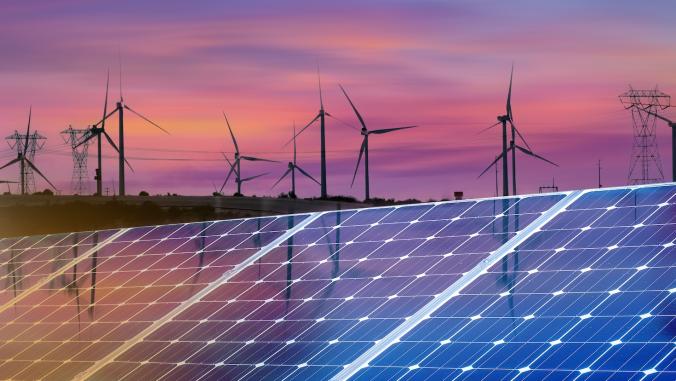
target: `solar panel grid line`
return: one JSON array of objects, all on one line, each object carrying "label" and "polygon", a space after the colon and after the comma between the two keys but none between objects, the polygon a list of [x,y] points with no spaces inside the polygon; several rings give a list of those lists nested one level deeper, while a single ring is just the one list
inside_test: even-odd
[{"label": "solar panel grid line", "polygon": [[[323,229],[325,233],[324,235],[319,237],[315,242],[317,242],[323,239],[326,235],[331,234],[325,229]],[[326,213],[322,213],[313,220],[317,220],[319,218],[326,216],[326,215],[332,213],[330,212],[324,212]],[[376,209],[383,209],[392,208],[390,207],[383,207],[379,208]],[[313,221],[308,221],[308,225],[311,225]],[[381,220],[385,218],[388,215],[386,215],[381,218]],[[255,313],[257,311],[252,311],[251,314]],[[203,376],[208,377],[208,373]],[[261,282],[265,282],[265,281],[261,279]],[[321,290],[320,289],[317,293],[321,292]],[[255,262],[256,261],[252,261],[251,263]],[[349,212],[351,211],[347,211],[345,212]],[[216,311],[214,314],[217,313]]]},{"label": "solar panel grid line", "polygon": [[[68,253],[78,247],[86,249],[90,246],[95,246],[98,242],[87,242],[97,233],[87,232],[79,232],[66,235],[52,235],[37,237],[38,241],[22,249],[14,247],[7,249],[8,253],[4,251],[0,254],[7,255],[7,259],[0,265],[1,269],[6,269],[5,273],[0,277],[0,281],[12,283],[16,282],[20,289],[37,281],[40,277],[57,271],[68,264]],[[46,245],[40,243],[47,240]],[[12,302],[7,300],[3,303]],[[51,238],[53,242],[49,242]]]},{"label": "solar panel grid line", "polygon": [[[388,224],[384,222],[383,221],[389,217],[389,215],[393,213],[397,208],[394,208],[387,214],[381,217],[379,221],[378,221],[374,224],[370,225],[373,226],[379,224],[382,226],[386,226]],[[419,217],[422,219],[428,213],[433,209],[429,208],[426,212],[424,212],[422,216]],[[308,360],[309,361],[321,355],[322,353],[320,352],[315,355]],[[394,264],[388,268],[384,271],[381,272],[385,273],[390,269],[396,265],[397,264]],[[451,221],[448,221],[440,230],[439,228],[440,231],[444,229],[444,227],[451,223]],[[355,238],[358,238],[363,235],[367,234],[367,232],[365,231]],[[386,243],[381,243],[381,246],[380,246],[373,250],[376,251]],[[368,254],[366,254],[366,256],[362,258],[365,259],[369,257],[370,253]],[[320,294],[323,290],[319,290],[315,295]],[[367,287],[369,286],[365,284],[362,288],[362,290]],[[316,240],[319,241],[325,237],[321,237]],[[353,294],[358,294],[360,290],[358,290]],[[459,216],[457,217],[463,216],[463,215],[468,209]],[[324,298],[324,300],[329,300],[332,298]],[[331,314],[331,312],[329,312],[325,314],[327,315],[327,316]],[[262,336],[265,332],[263,332],[258,336]],[[334,320],[341,320],[338,318],[334,318]],[[292,373],[291,375],[290,373],[288,377],[292,377]],[[368,319],[368,317],[364,317],[366,318],[361,318],[364,319]],[[352,319],[343,319],[346,320],[354,320]],[[474,205],[473,201],[470,205]],[[415,251],[415,249],[411,249],[411,251]],[[246,374],[242,376],[242,377],[246,377]],[[343,301],[343,298],[338,299]],[[283,350],[284,349],[280,349],[278,352]],[[382,241],[375,241],[380,243]],[[268,357],[273,357],[274,355],[273,353],[273,355]],[[364,242],[370,242],[368,241],[361,241]],[[336,307],[337,310],[340,307]],[[405,207],[406,206],[402,206],[401,208]],[[325,236],[329,234],[328,232]],[[421,243],[418,247],[422,245]],[[436,204],[434,205],[438,205],[440,204]],[[310,328],[306,329],[309,330]],[[394,278],[394,276],[391,277]],[[382,209],[384,208],[379,208]],[[349,222],[349,217],[348,220]],[[397,237],[396,235],[395,238]],[[469,239],[468,237],[467,240]],[[303,334],[302,332],[301,335]],[[309,341],[304,341],[307,342]]]},{"label": "solar panel grid line", "polygon": [[[612,347],[608,347],[593,361],[586,367],[581,369],[591,369],[605,354],[609,352]],[[625,333],[617,339],[621,340],[625,337],[636,327],[640,324],[640,320],[634,323],[634,325],[626,329]],[[578,322],[573,324],[565,333],[560,336],[564,338],[567,334],[571,332],[585,320],[581,318]],[[609,293],[598,305],[588,312],[591,316],[598,308],[602,306],[605,301],[612,297]],[[616,288],[621,290],[623,286],[630,282],[633,277],[637,276],[640,272],[636,272],[631,275]],[[528,368],[538,360],[543,355],[552,347],[546,347],[544,352],[533,360],[527,367]],[[625,239],[630,236],[628,235],[621,238],[614,246],[618,246]],[[644,265],[649,265],[651,261],[655,259],[664,249],[663,249]],[[661,301],[660,301],[648,312],[651,313],[658,307]],[[579,379],[585,372],[580,372],[575,380]],[[650,216],[643,218],[643,222],[647,221],[650,217]],[[663,301],[671,296],[665,294]],[[656,209],[651,215],[655,214],[660,209]],[[513,380],[517,379],[520,376],[518,375],[513,378]],[[575,282],[571,279],[571,283]],[[597,220],[603,217],[600,216]],[[572,241],[576,238],[574,238],[569,241]],[[613,250],[609,248],[608,251]],[[582,235],[582,232],[578,233]],[[593,265],[589,267],[593,267]]]},{"label": "solar panel grid line", "polygon": [[[468,365],[474,369],[476,369],[477,368],[473,366],[474,364],[470,365]],[[487,310],[491,307],[490,306],[485,309],[486,310]],[[600,219],[602,217],[600,216],[596,219]],[[524,282],[527,280],[523,279],[522,282]],[[477,359],[475,362],[476,364],[476,361],[478,361],[481,359]],[[459,374],[456,378],[460,377],[460,375]],[[537,309],[535,313],[537,314]],[[573,329],[572,327],[569,331]],[[570,240],[572,241],[574,238]],[[456,334],[458,333],[460,332],[456,332]],[[562,335],[562,337],[564,336],[566,335]],[[572,283],[573,281],[569,282]],[[481,355],[484,356],[485,354]],[[424,361],[424,358],[423,360],[420,361]],[[515,327],[514,331],[516,329]],[[535,361],[536,360],[532,361],[535,362]],[[564,286],[563,288],[565,288]],[[505,336],[507,336],[506,334]],[[528,368],[527,366],[526,368]],[[516,285],[515,286],[516,288]]]},{"label": "solar panel grid line", "polygon": [[[675,361],[676,356],[675,356],[674,352],[676,352],[676,342],[673,342],[672,349],[667,352],[659,361],[657,361],[654,367],[649,369],[645,370],[643,375],[639,381],[642,381],[649,377],[653,374],[657,372],[656,368],[659,367],[668,360]],[[676,379],[676,372],[672,370],[671,375],[671,379]]]},{"label": "solar panel grid line", "polygon": [[[460,333],[466,327],[470,325],[470,322],[468,322],[459,328],[453,334],[449,339],[443,340],[442,344],[451,342],[451,338],[452,339]],[[411,371],[415,371],[421,367],[418,365],[411,365],[410,370],[402,372],[397,376],[404,379],[409,371]],[[430,358],[432,356],[432,352],[421,358],[416,358],[416,364],[422,364],[426,358]],[[490,304],[488,307],[484,308],[482,312],[476,315],[477,319],[481,318],[482,313],[487,311],[491,308]],[[537,316],[537,309],[534,315],[524,316],[524,321],[529,320]],[[529,367],[527,366],[520,370],[520,371],[516,378],[523,373],[524,374],[528,371]],[[474,365],[476,364],[478,360],[471,364],[466,367],[469,370],[475,369]],[[657,213],[660,209],[666,205],[663,203],[658,208],[653,211],[651,215]],[[499,340],[493,343],[496,347],[501,344],[506,342],[503,340]],[[673,240],[672,242],[665,244],[663,250],[669,247],[673,246]],[[612,291],[608,294],[612,295],[620,292],[618,287],[618,289]],[[464,377],[463,373],[459,373],[455,378]],[[581,270],[584,273],[592,270],[586,268]],[[646,215],[643,219],[644,222],[651,217]],[[640,228],[642,224],[636,224],[633,228]],[[425,364],[425,368],[433,368],[433,367],[426,365]],[[525,283],[527,281],[523,279],[519,282]],[[506,337],[505,338],[509,337],[509,333],[502,336]],[[597,219],[598,220],[604,217],[602,216],[598,216]],[[497,303],[497,299],[491,303],[493,304]],[[515,289],[517,285],[514,285],[511,289]],[[657,257],[659,254],[658,252],[653,258]],[[440,350],[440,348],[437,348],[433,351]],[[533,273],[538,272],[536,268]],[[588,230],[583,228],[582,231]],[[500,297],[505,296],[501,294]],[[590,225],[594,225],[591,222]],[[619,241],[618,244],[622,244]],[[622,284],[626,284],[626,280],[625,282]],[[563,286],[562,289],[566,289]],[[635,189],[637,187],[632,187]],[[554,294],[555,296],[558,292]],[[482,357],[485,353],[481,355]],[[623,237],[623,239],[625,238],[627,237]],[[573,240],[571,237],[571,241]],[[515,329],[511,330],[514,331]],[[491,351],[486,351],[489,352]]]},{"label": "solar panel grid line", "polygon": [[[292,375],[289,375],[290,378]],[[413,249],[414,251],[416,250],[414,249]],[[366,259],[365,257],[364,259]],[[422,217],[421,218],[422,220]],[[361,322],[361,319],[360,320]]]},{"label": "solar panel grid line", "polygon": [[[57,313],[61,312],[59,308],[55,308],[50,312],[41,316],[41,320],[35,321],[30,325],[35,326],[54,326],[50,328],[42,328],[47,332],[43,332],[41,338],[45,338],[57,332],[60,327],[58,323],[52,323],[51,320]],[[23,354],[32,350],[34,345],[40,343],[48,343],[48,340],[20,340],[21,335],[27,333],[31,328],[30,326],[24,330],[17,329],[16,335],[10,342],[23,342],[28,345],[16,353],[14,357],[19,357]],[[65,266],[63,272],[54,276],[59,276],[71,269],[76,272],[77,265],[87,260],[91,257],[96,259],[96,253],[114,242],[108,241],[106,245],[100,245],[94,250],[88,252],[74,259],[72,266]],[[63,290],[67,290],[71,286],[76,285],[77,279],[75,275],[70,283],[61,285],[54,285],[49,282],[32,292],[44,291],[50,294]],[[76,293],[73,298],[62,304],[64,305],[72,303],[78,306],[77,318],[79,323],[80,318],[80,314],[85,312],[80,310],[79,294],[76,292],[80,288],[75,286]],[[2,325],[15,324],[20,326],[22,320],[33,311],[29,309],[12,320]],[[99,271],[99,286],[98,290],[99,294],[107,288],[101,287],[100,283],[105,281],[112,273],[105,274]],[[120,251],[143,239],[143,236],[151,233],[152,229],[140,237],[131,241],[121,241],[126,245]],[[123,237],[125,234],[134,230],[134,228],[130,228],[113,235],[113,239]],[[108,258],[101,258],[101,262],[92,270],[92,274],[96,274],[96,268],[105,265]],[[39,302],[32,308],[38,308],[49,307],[49,304]],[[107,313],[99,316],[99,320],[104,320],[107,316],[112,314],[115,310],[112,310]],[[74,337],[64,337],[62,341],[64,344],[72,339],[78,340]],[[56,366],[51,373],[58,371],[60,367]],[[67,362],[76,362],[69,358]],[[113,289],[119,289],[122,287],[118,286]],[[12,361],[11,358],[6,361]],[[77,302],[73,301],[77,298]]]},{"label": "solar panel grid line", "polygon": [[[146,256],[143,254],[153,249],[154,247],[159,246],[166,241],[164,234],[168,234],[169,237],[173,237],[178,232],[185,227],[189,225],[202,225],[200,232],[207,229],[211,226],[218,223],[218,221],[212,223],[185,224],[173,225],[165,225],[153,227],[146,227],[136,228],[129,230],[129,234],[122,236],[119,241],[123,245],[117,248],[120,250],[115,251],[112,256],[107,257],[101,258],[109,260],[117,258],[119,253],[121,253],[136,243],[142,243],[148,237],[146,242],[152,242],[153,244],[132,257],[137,257]],[[250,220],[238,220],[240,221],[232,220],[236,224],[228,228],[226,232],[234,231]],[[246,241],[247,237],[251,238],[251,234],[234,234],[233,236],[242,238],[240,240],[236,240],[234,244],[236,246],[242,243],[242,240]],[[96,321],[105,321],[106,315],[111,315],[116,311],[112,310],[106,314],[98,316]],[[261,226],[260,219],[255,219],[258,223],[258,229],[261,230],[267,229],[267,226]],[[129,256],[126,258],[122,257],[123,262],[133,262],[133,258],[128,260]],[[80,310],[78,306],[78,314],[77,318],[79,327],[80,315]],[[118,268],[113,266],[113,270],[110,274],[118,272]],[[162,238],[159,240],[156,236],[153,240],[153,235],[157,235],[158,232]],[[122,288],[119,285],[112,288],[116,291]],[[166,257],[169,258],[168,254],[165,253],[159,257],[162,258]],[[59,371],[59,367],[54,368],[51,373]],[[106,261],[102,261],[98,266],[106,265]],[[92,275],[96,277],[96,271],[91,271]],[[127,321],[119,322],[120,325],[128,323]],[[173,290],[169,290],[163,295],[167,295]],[[141,305],[147,307],[148,303],[141,303]],[[152,267],[154,264],[147,264],[148,268]],[[107,280],[104,278],[100,278],[99,282]],[[50,317],[46,316],[43,320],[46,321]],[[272,219],[268,219],[267,222],[271,224]],[[130,297],[133,297],[139,294],[140,291]],[[55,291],[62,290],[58,286]],[[23,350],[25,351],[32,349],[30,347]],[[118,306],[121,304],[117,303],[112,306]],[[221,238],[227,234],[220,234]],[[130,320],[135,316],[130,316],[128,320]],[[138,320],[133,323],[138,323],[142,321]],[[152,304],[159,305],[159,303],[150,303]],[[185,244],[191,242],[189,239]],[[99,283],[99,294],[101,286]],[[58,311],[53,311],[52,314],[56,313]],[[227,226],[229,221],[225,221]],[[121,265],[122,269],[126,265]],[[119,321],[119,317],[118,320],[111,319],[118,322]],[[179,284],[174,287],[182,286]],[[245,231],[248,229],[239,229]],[[125,301],[130,299],[126,297]],[[78,299],[77,305],[80,305]],[[70,304],[70,301],[64,304]],[[79,337],[79,328],[77,334]],[[41,337],[47,337],[45,334]],[[85,346],[86,348],[87,343],[85,341]],[[66,284],[65,288],[69,288]],[[79,287],[75,287],[76,291]],[[94,294],[92,292],[92,300]],[[94,254],[94,259],[97,257]],[[44,308],[44,305],[39,306]],[[160,262],[159,261],[153,262],[154,263]],[[77,293],[76,294],[76,298],[78,298]],[[142,309],[139,314],[143,312]],[[41,343],[47,342],[45,340]],[[189,238],[195,238],[196,236]],[[171,268],[166,270],[172,270]],[[42,304],[39,301],[38,304]],[[125,303],[120,303],[124,305]],[[101,305],[99,305],[100,310]],[[56,330],[51,331],[55,332]],[[73,283],[75,283],[74,279]]]},{"label": "solar panel grid line", "polygon": [[331,380],[346,380],[352,377],[362,368],[366,366],[407,333],[411,331],[420,321],[425,319],[431,314],[442,306],[449,299],[455,295],[489,267],[498,261],[515,247],[533,234],[539,228],[556,215],[559,211],[572,203],[580,196],[581,192],[577,191],[569,193],[555,205],[545,212],[533,222],[518,233],[484,260],[478,264],[436,297],[429,303],[420,309],[404,323],[398,327],[385,337],[375,346],[351,363],[345,366],[343,370],[334,376]]},{"label": "solar panel grid line", "polygon": [[312,213],[292,228],[261,249],[255,254],[250,257],[222,275],[217,279],[196,293],[190,298],[184,301],[175,308],[164,315],[161,319],[157,320],[130,340],[129,340],[105,357],[94,364],[83,373],[78,375],[76,379],[83,380],[89,378],[109,362],[112,361],[135,344],[154,332],[158,328],[164,324],[165,322],[178,315],[195,302],[199,300],[216,288],[222,283],[226,282],[244,268],[258,259],[280,243],[284,241],[296,231],[301,229],[320,215],[320,213]]},{"label": "solar panel grid line", "polygon": [[[535,196],[530,199],[540,198],[541,199],[545,199],[545,197],[539,197]],[[405,206],[402,206],[403,211],[404,210],[409,209],[410,211],[411,207],[406,208]],[[514,208],[514,205],[512,204],[508,206],[510,207],[508,208]],[[382,222],[380,224],[381,226],[385,226],[386,224]],[[294,376],[293,374],[289,374],[289,377],[293,377]],[[523,208],[528,209],[528,207],[527,205]],[[493,211],[491,215],[495,214],[495,211]],[[481,225],[480,228],[482,228],[485,226]],[[495,203],[491,204],[491,205],[495,206]],[[490,223],[486,223],[486,225],[490,225]],[[490,201],[496,201],[492,199],[491,199]],[[467,219],[473,219],[469,217],[468,217]],[[430,214],[433,214],[431,213],[433,212],[429,211]],[[501,202],[506,200],[500,200]],[[385,217],[380,218],[383,219],[387,217]],[[315,355],[317,356],[321,355],[319,354]],[[421,216],[421,220],[423,219]],[[359,319],[360,321],[363,319]],[[500,218],[502,217],[497,216]],[[490,217],[493,218],[494,220],[494,217]],[[467,235],[469,235],[468,232]],[[445,204],[448,205],[450,204]],[[474,202],[473,204],[475,204]],[[363,259],[365,259],[364,257]],[[281,375],[280,377],[282,377]],[[553,205],[553,202],[552,203]],[[485,204],[484,205],[485,207]],[[426,217],[426,214],[425,215]],[[403,257],[402,258],[403,260]]]},{"label": "solar panel grid line", "polygon": [[46,285],[61,275],[70,268],[82,261],[87,257],[106,246],[116,238],[125,233],[129,229],[121,229],[104,240],[97,245],[87,250],[83,255],[68,262],[58,270],[52,273],[38,282],[26,289],[10,302],[3,304],[0,308],[0,313],[29,296],[32,292]]},{"label": "solar panel grid line", "polygon": [[[317,238],[316,241],[318,241],[322,238]],[[382,221],[382,219],[385,217],[380,217]],[[408,208],[409,211],[411,208]],[[345,223],[348,225],[350,224]],[[123,376],[118,376],[121,377]],[[472,204],[474,204],[473,202]],[[429,206],[428,205],[428,207],[429,207]],[[381,207],[381,209],[382,209],[382,208]],[[196,321],[196,323],[197,323],[197,322]],[[116,375],[116,377],[117,377],[117,376]]]}]

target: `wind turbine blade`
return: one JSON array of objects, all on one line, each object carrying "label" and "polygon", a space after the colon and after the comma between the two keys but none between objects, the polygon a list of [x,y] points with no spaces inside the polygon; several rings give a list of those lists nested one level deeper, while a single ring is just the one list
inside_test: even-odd
[{"label": "wind turbine blade", "polygon": [[25,156],[27,155],[28,143],[29,145],[30,128],[32,112],[32,106],[30,106],[29,111],[29,115],[25,143],[23,153],[24,157]]},{"label": "wind turbine blade", "polygon": [[299,166],[295,166],[295,168],[299,170],[302,174],[309,178],[317,184],[321,186],[320,182],[319,182],[308,173],[300,167]]},{"label": "wind turbine blade", "polygon": [[12,160],[11,161],[4,165],[5,166],[0,167],[0,171],[1,170],[15,163],[20,161],[22,159],[17,158]]},{"label": "wind turbine blade", "polygon": [[25,162],[37,173],[56,191],[57,189],[46,177],[45,175],[41,173],[37,167],[29,160],[26,158],[24,158]]},{"label": "wind turbine blade", "polygon": [[297,152],[296,137],[295,139],[296,133],[296,125],[294,120],[293,125],[293,162],[294,166],[297,160]]},{"label": "wind turbine blade", "polygon": [[320,73],[319,64],[317,64],[318,85],[319,90],[320,102],[320,109],[324,110],[323,109],[323,100],[321,82],[321,77]]},{"label": "wind turbine blade", "polygon": [[297,133],[296,133],[292,139],[286,142],[283,146],[285,147],[290,143],[298,136],[316,121],[320,118],[320,115],[319,114],[306,125]]},{"label": "wind turbine blade", "polygon": [[130,111],[147,122],[151,124],[164,132],[169,135],[171,134],[166,130],[157,124],[146,117],[135,111],[125,104],[124,107],[126,109]]},{"label": "wind turbine blade", "polygon": [[416,126],[407,126],[403,127],[400,127],[384,129],[375,130],[369,131],[369,134],[383,134],[388,133],[394,131],[408,129],[418,127]]},{"label": "wind turbine blade", "polygon": [[530,147],[528,143],[515,125],[510,119],[510,124],[514,129],[516,133],[521,140],[526,146],[528,149],[532,151],[532,148]]},{"label": "wind turbine blade", "polygon": [[109,88],[110,70],[108,69],[106,86],[106,90],[104,104],[103,113],[101,122],[102,124],[102,129],[103,127],[104,129],[107,112]]},{"label": "wind turbine blade", "polygon": [[[110,145],[111,145],[118,154],[120,153],[118,148],[117,146],[109,135],[104,131],[106,130],[101,130],[101,131]],[[130,163],[128,162],[126,158],[124,160],[125,162],[132,172],[134,172],[134,170]]]},{"label": "wind turbine blade", "polygon": [[268,172],[253,176],[243,179],[240,180],[240,182],[243,182],[252,180],[266,175],[269,174]]},{"label": "wind turbine blade", "polygon": [[491,168],[502,158],[502,155],[498,155],[494,160],[477,178],[479,178],[481,177]]},{"label": "wind turbine blade", "polygon": [[223,190],[225,186],[226,186],[229,179],[232,174],[235,170],[231,163],[230,166],[231,164],[230,170],[227,175],[225,180],[219,191],[219,193],[222,193]]},{"label": "wind turbine blade", "polygon": [[239,150],[238,145],[233,132],[229,123],[229,121],[224,111],[222,112],[224,117],[230,134],[235,148],[236,153],[239,153]]},{"label": "wind turbine blade", "polygon": [[117,112],[117,108],[114,109],[114,110],[107,114],[104,118],[93,125],[92,127],[95,127],[99,125],[100,123],[103,127],[105,120],[106,120],[110,117]]},{"label": "wind turbine blade", "polygon": [[520,146],[516,145],[516,148],[522,152],[528,155],[536,158],[541,160],[558,167],[558,164],[555,163],[541,156],[536,154],[531,151]]},{"label": "wind turbine blade", "polygon": [[291,168],[288,168],[282,176],[274,184],[271,188],[271,189],[278,185],[292,170]]},{"label": "wind turbine blade", "polygon": [[235,169],[235,164],[239,159],[236,160],[235,163],[231,162],[225,153],[222,152],[222,154],[225,159],[229,165],[232,169]]},{"label": "wind turbine blade", "polygon": [[273,162],[279,162],[275,160],[273,160],[260,158],[248,156],[241,156],[239,157],[243,160],[252,161],[256,161]]},{"label": "wind turbine blade", "polygon": [[[92,129],[90,129],[84,139],[77,143],[74,148],[77,148],[86,143],[95,137],[99,134],[101,130],[98,130],[92,131]],[[100,128],[103,129],[103,127]]]},{"label": "wind turbine blade", "polygon": [[477,135],[481,134],[501,124],[501,123],[499,120],[498,122],[488,127],[483,129],[477,133]]},{"label": "wind turbine blade", "polygon": [[366,141],[367,137],[365,136],[362,143],[359,153],[358,160],[356,166],[351,184],[351,188],[352,187],[356,178],[356,175],[358,171],[361,159],[366,148]]},{"label": "wind turbine blade", "polygon": [[508,94],[506,106],[506,113],[508,117],[509,120],[512,121],[511,97],[512,88],[513,70],[514,68],[512,64],[512,66],[510,76],[510,80]]},{"label": "wind turbine blade", "polygon": [[366,126],[364,121],[362,117],[353,103],[349,97],[347,93],[340,83],[339,86],[342,91],[346,97],[351,106],[359,120],[363,128],[366,129]]}]

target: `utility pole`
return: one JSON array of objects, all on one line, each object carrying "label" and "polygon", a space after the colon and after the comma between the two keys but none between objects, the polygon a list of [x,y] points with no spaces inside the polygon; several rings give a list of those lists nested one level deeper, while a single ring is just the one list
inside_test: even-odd
[{"label": "utility pole", "polygon": [[630,110],[633,123],[633,133],[634,137],[628,179],[630,184],[645,184],[665,181],[657,143],[656,128],[656,114],[658,110],[663,110],[670,107],[670,96],[660,91],[656,88],[649,90],[637,90],[630,87],[628,91],[620,95],[619,98],[625,109]]},{"label": "utility pole", "polygon": [[601,163],[601,159],[599,159],[598,162],[598,188],[602,188],[601,175],[601,168],[602,170]]}]

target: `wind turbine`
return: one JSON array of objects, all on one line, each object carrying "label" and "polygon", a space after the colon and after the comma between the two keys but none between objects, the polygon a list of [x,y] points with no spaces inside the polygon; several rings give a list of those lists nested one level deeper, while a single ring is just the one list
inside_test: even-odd
[{"label": "wind turbine", "polygon": [[[506,114],[497,116],[498,122],[490,126],[481,132],[488,130],[502,123],[502,152],[494,160],[479,176],[483,176],[493,165],[497,165],[498,161],[502,160],[503,190],[503,196],[509,196],[508,152],[512,152],[512,191],[515,196],[517,192],[516,183],[516,149],[527,155],[534,157],[553,165],[558,166],[557,164],[541,156],[534,153],[531,148],[516,127],[514,123],[511,105],[511,99],[513,72],[513,65],[510,75],[510,80],[506,105]],[[508,149],[507,138],[507,123],[509,123],[511,128],[511,139]],[[527,148],[522,147],[516,143],[517,134]]]},{"label": "wind turbine", "polygon": [[[318,120],[320,121],[320,161],[321,173],[320,178],[321,198],[324,199],[328,198],[327,187],[326,158],[325,129],[325,122],[326,116],[332,117],[329,113],[324,110],[320,71],[318,66],[317,70],[320,105],[320,109],[315,117],[296,134],[294,135],[294,139]],[[284,145],[288,145],[291,141],[289,141]]]},{"label": "wind turbine", "polygon": [[[105,130],[105,121],[106,121],[108,98],[110,73],[108,72],[106,87],[106,91],[103,112],[103,117],[101,121],[95,125],[92,125],[84,139],[79,142],[75,147],[76,148],[84,144],[94,138],[97,138],[97,166],[95,178],[96,182],[96,194],[101,197],[102,193],[102,142],[101,135],[103,135],[114,150],[121,155],[120,150]],[[133,172],[133,168],[125,158],[125,162]],[[100,123],[101,127],[95,127]]]},{"label": "wind turbine", "polygon": [[295,171],[296,169],[302,174],[321,186],[322,185],[307,172],[297,165],[297,159],[296,136],[296,130],[294,122],[293,133],[293,161],[288,163],[288,169],[273,186],[273,188],[283,180],[287,175],[291,174],[291,182],[292,186],[289,195],[292,198],[296,198],[296,182]]},{"label": "wind turbine", "polygon": [[673,153],[676,149],[676,122],[669,119],[654,112],[644,109],[643,111],[667,123],[672,130],[672,181],[676,182],[676,155]]},{"label": "wind turbine", "polygon": [[369,165],[368,142],[369,135],[373,134],[375,135],[384,134],[395,131],[400,130],[413,128],[417,126],[409,126],[372,130],[368,130],[362,117],[344,89],[340,84],[340,88],[350,104],[356,115],[362,127],[360,132],[363,137],[362,144],[359,153],[358,159],[352,181],[351,186],[353,185],[358,171],[362,156],[364,156],[365,191],[365,200],[370,200]]},{"label": "wind turbine", "polygon": [[125,158],[124,143],[124,110],[127,110],[136,115],[145,121],[161,130],[167,134],[169,134],[169,132],[151,120],[139,113],[135,111],[126,104],[124,102],[122,92],[122,86],[121,69],[120,72],[120,98],[116,105],[115,109],[108,114],[104,115],[103,119],[93,126],[94,128],[116,113],[118,113],[119,120],[118,124],[119,134],[119,149],[117,149],[119,156],[119,196],[125,196],[125,163],[128,164]]},{"label": "wind turbine", "polygon": [[237,191],[236,195],[241,195],[241,187],[242,183],[258,178],[267,174],[265,173],[245,178],[241,178],[241,160],[252,161],[277,162],[277,161],[260,158],[249,156],[241,155],[239,149],[237,142],[226,115],[223,111],[224,117],[232,140],[235,151],[234,156],[234,160],[232,163],[224,153],[223,155],[230,166],[230,169],[222,186],[219,193],[222,193],[223,189],[226,185],[230,177],[234,172],[235,176],[235,180],[237,184]]},{"label": "wind turbine", "polygon": [[18,162],[20,171],[20,180],[21,194],[26,195],[26,181],[25,177],[26,171],[26,166],[30,167],[39,175],[56,191],[57,189],[27,157],[30,135],[30,128],[32,112],[32,106],[29,110],[29,115],[27,128],[24,145],[17,147],[17,158],[10,161],[0,168],[0,170],[12,165]]}]

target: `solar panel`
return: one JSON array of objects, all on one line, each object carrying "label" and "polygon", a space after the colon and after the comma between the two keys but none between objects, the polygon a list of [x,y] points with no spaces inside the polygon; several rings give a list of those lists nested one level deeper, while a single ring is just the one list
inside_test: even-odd
[{"label": "solar panel", "polygon": [[[0,375],[14,379],[69,379],[81,374],[98,361],[116,350],[189,300],[209,287],[225,273],[284,234],[307,215],[277,218],[273,217],[124,229],[110,233],[87,233],[84,241],[75,239],[76,233],[57,241],[66,243],[57,256],[37,254],[23,259],[28,267],[37,269],[38,279],[21,298],[9,298],[0,311]],[[26,247],[35,247],[48,240],[50,247],[58,240],[53,237],[40,239]],[[12,248],[8,247],[9,252],[3,252],[3,259],[12,254]],[[18,246],[23,240],[14,242]]]},{"label": "solar panel", "polygon": [[674,294],[676,290],[676,187],[672,185],[623,189],[586,191],[574,196],[571,203],[555,213],[549,220],[495,260],[488,269],[466,284],[437,310],[416,322],[408,332],[388,343],[382,352],[371,358],[362,357],[352,364],[356,380],[386,379],[391,380],[472,380],[479,379],[502,380],[639,380],[676,379]]},{"label": "solar panel", "polygon": [[88,232],[13,238],[7,238],[0,240],[0,283],[6,286],[0,290],[0,305],[13,302],[26,290],[30,290],[32,286],[38,283],[52,273],[63,269],[77,253],[82,253],[98,243],[98,240],[104,240],[114,232],[106,231],[104,232]]},{"label": "solar panel", "polygon": [[518,197],[423,204],[237,220],[159,226],[0,240],[0,336],[0,375],[16,379],[281,379],[507,380],[676,379],[674,328],[676,187],[670,184]]},{"label": "solar panel", "polygon": [[250,262],[225,283],[202,297],[108,362],[100,362],[86,373],[94,379],[302,379],[323,380],[335,375],[433,299],[515,235],[565,197],[564,193],[530,197],[454,202],[319,213],[308,223],[269,251],[253,257]]}]

